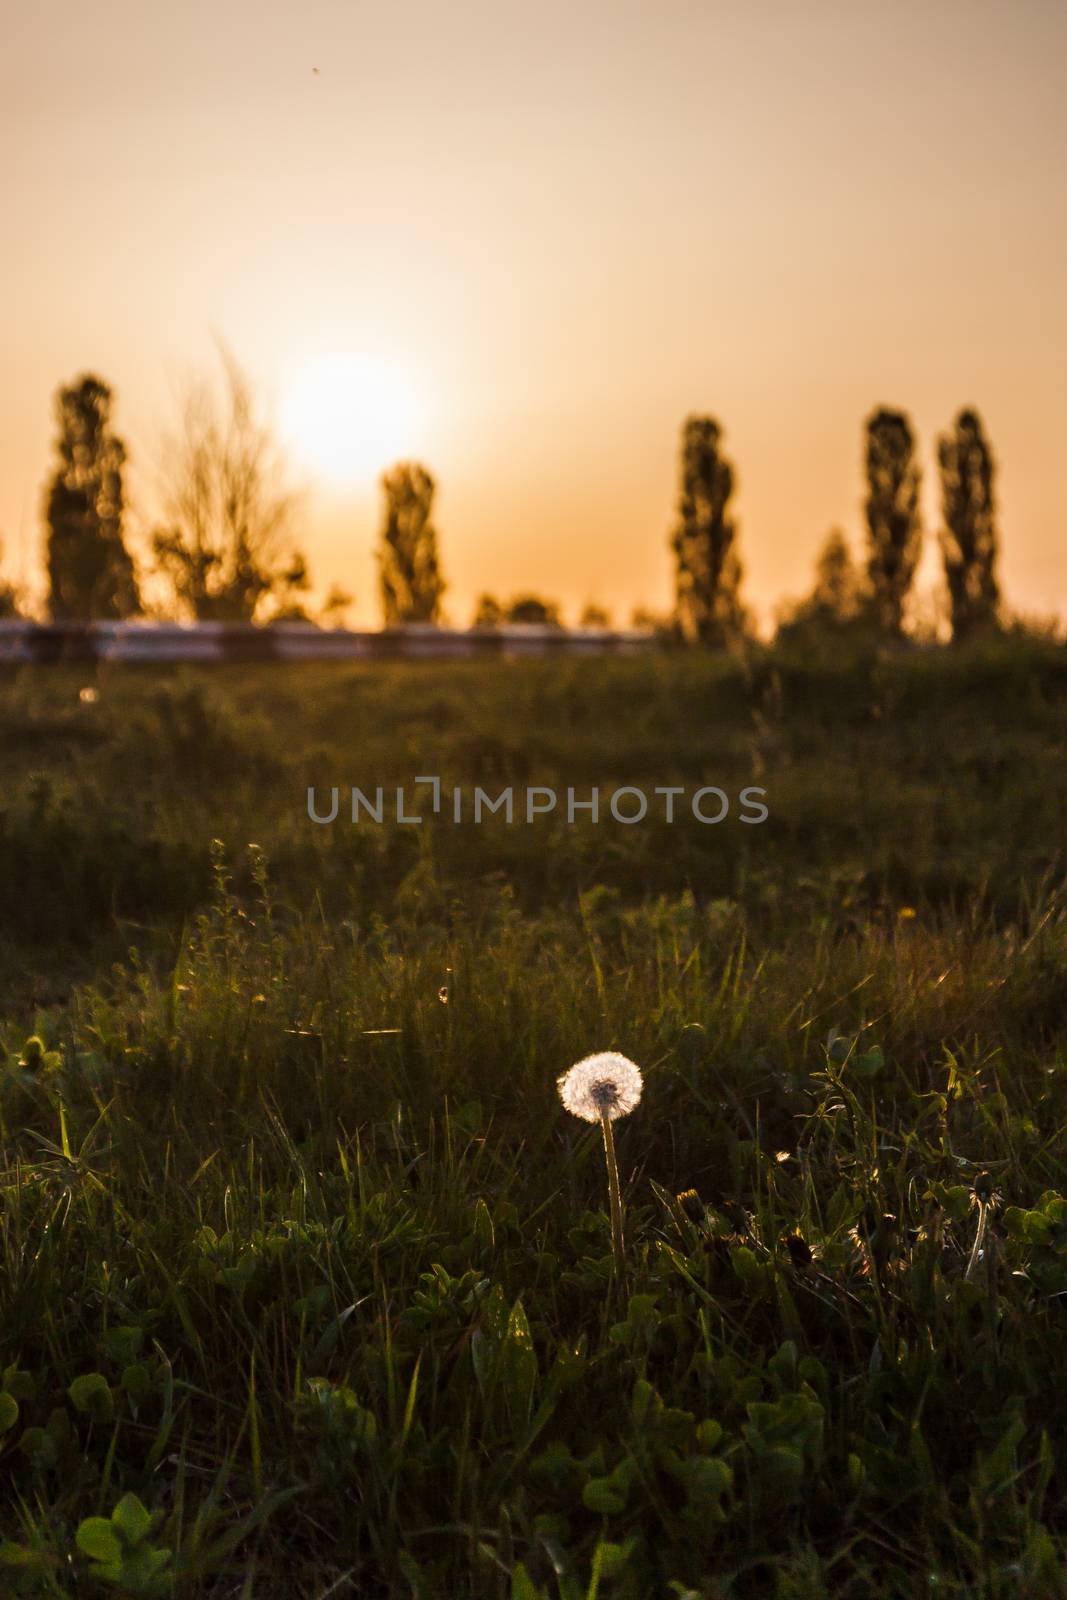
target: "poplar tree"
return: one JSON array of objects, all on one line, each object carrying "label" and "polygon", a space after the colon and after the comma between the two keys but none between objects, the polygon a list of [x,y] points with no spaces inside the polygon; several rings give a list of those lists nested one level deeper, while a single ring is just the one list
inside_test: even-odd
[{"label": "poplar tree", "polygon": [[110,428],[111,390],[101,379],[88,373],[72,385],[59,389],[56,401],[59,464],[49,485],[46,501],[49,607],[52,618],[61,622],[122,619],[141,609],[133,562],[123,540],[125,446]]},{"label": "poplar tree", "polygon": [[736,526],[729,514],[729,503],[735,484],[734,468],[721,450],[722,431],[719,423],[711,417],[692,415],[685,421],[682,432],[678,518],[671,542],[676,560],[676,608],[678,624],[684,636],[692,642],[714,643],[741,626],[744,618],[738,594],[742,570],[735,546]]},{"label": "poplar tree", "polygon": [[960,411],[952,430],[939,440],[938,454],[941,478],[943,522],[940,541],[950,603],[953,640],[963,640],[995,625],[1000,597],[996,569],[998,546],[993,485],[994,461],[979,415],[970,408]]},{"label": "poplar tree", "polygon": [[431,518],[436,484],[430,473],[419,463],[399,463],[381,478],[386,503],[379,550],[380,583],[384,621],[387,626],[416,622],[431,623],[439,621],[441,598],[446,587],[440,570],[436,531]]},{"label": "poplar tree", "polygon": [[882,407],[869,418],[866,425],[866,471],[868,490],[865,508],[869,542],[868,571],[876,619],[885,632],[893,636],[902,635],[904,609],[919,560],[922,537],[919,504],[921,473],[915,454],[915,442],[909,420],[904,413]]}]

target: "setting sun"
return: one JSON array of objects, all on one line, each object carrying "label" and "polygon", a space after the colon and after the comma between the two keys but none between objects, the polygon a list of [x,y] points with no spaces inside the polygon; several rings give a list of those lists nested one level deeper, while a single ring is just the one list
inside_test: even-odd
[{"label": "setting sun", "polygon": [[283,393],[280,416],[282,434],[306,468],[333,485],[349,485],[374,476],[414,448],[414,431],[421,414],[417,395],[403,374],[386,362],[364,356],[338,354],[322,357],[300,370]]}]

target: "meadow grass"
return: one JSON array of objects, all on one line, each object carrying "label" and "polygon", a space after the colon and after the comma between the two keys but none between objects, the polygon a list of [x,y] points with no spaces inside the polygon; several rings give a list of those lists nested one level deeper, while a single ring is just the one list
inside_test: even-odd
[{"label": "meadow grass", "polygon": [[[0,687],[0,1061],[0,1594],[507,1600],[1067,1594],[1067,1340],[1067,946],[1064,878],[1067,663],[1062,647],[1016,638],[961,652],[862,652],[812,663],[785,652],[423,668],[100,672],[94,704],[71,669],[21,674]],[[645,823],[316,828],[305,815],[306,785],[400,783],[424,771],[461,784],[764,784],[772,817],[764,826]],[[600,1130],[562,1111],[555,1078],[581,1055],[620,1049],[645,1075],[641,1104],[614,1129],[626,1211],[626,1281],[614,1275]]]}]

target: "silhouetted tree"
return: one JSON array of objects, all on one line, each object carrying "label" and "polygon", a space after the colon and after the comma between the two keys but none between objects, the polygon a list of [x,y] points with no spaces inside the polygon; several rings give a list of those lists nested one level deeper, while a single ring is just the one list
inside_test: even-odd
[{"label": "silhouetted tree", "polygon": [[169,581],[180,609],[198,620],[253,621],[268,598],[275,598],[280,610],[292,609],[293,595],[310,587],[305,560],[289,545],[297,498],[285,487],[283,463],[270,427],[258,417],[249,380],[225,350],[221,351],[226,391],[222,405],[208,384],[196,384],[186,392],[181,434],[164,442],[162,473],[168,525],[156,531],[153,542],[160,570]]},{"label": "silhouetted tree", "polygon": [[381,591],[385,625],[418,622],[427,623],[439,621],[441,598],[446,586],[440,573],[436,531],[430,517],[436,485],[429,472],[418,463],[399,463],[380,479],[385,495],[385,514],[379,554]]},{"label": "silhouetted tree", "polygon": [[55,620],[120,619],[140,610],[140,602],[133,561],[123,541],[125,447],[110,428],[111,390],[101,379],[86,374],[73,385],[59,389],[56,400],[59,465],[50,483],[46,503],[49,610]]},{"label": "silhouetted tree", "polygon": [[678,623],[684,636],[692,641],[717,642],[744,625],[744,613],[738,596],[742,570],[734,545],[737,530],[726,512],[735,481],[733,467],[720,451],[721,427],[710,417],[690,416],[683,426],[681,454],[681,486],[677,525],[671,539],[676,558],[676,602]]},{"label": "silhouetted tree", "polygon": [[658,613],[644,604],[637,604],[632,608],[630,616],[630,627],[634,629],[654,632],[663,635],[670,635],[674,630],[674,623],[670,616]]},{"label": "silhouetted tree", "polygon": [[317,611],[296,601],[285,602],[272,612],[267,622],[268,627],[283,623],[301,623],[320,628],[339,628],[345,625],[345,612],[353,603],[353,597],[336,585],[332,585],[321,607]]},{"label": "silhouetted tree", "polygon": [[317,620],[322,626],[341,627],[346,626],[346,613],[354,603],[354,596],[336,584],[332,584],[328,591]]},{"label": "silhouetted tree", "polygon": [[584,606],[579,619],[579,626],[589,628],[602,628],[606,629],[611,627],[611,617],[607,609],[594,602],[589,602]]},{"label": "silhouetted tree", "polygon": [[814,588],[804,600],[785,604],[779,613],[778,638],[800,638],[813,645],[867,621],[870,595],[865,576],[854,563],[844,536],[839,529],[832,529],[827,536],[816,560]]},{"label": "silhouetted tree", "polygon": [[[0,578],[0,619],[14,618],[19,616],[19,595],[15,586]],[[3,550],[2,543],[0,543],[0,557],[2,557]]]},{"label": "silhouetted tree", "polygon": [[835,621],[850,622],[860,610],[864,592],[863,578],[853,561],[845,537],[839,529],[831,529],[816,560],[815,583],[811,597],[812,604]]},{"label": "silhouetted tree", "polygon": [[493,627],[508,623],[543,625],[557,628],[562,627],[560,603],[531,594],[518,595],[507,602],[502,602],[491,594],[485,593],[479,597],[472,625],[476,627]]},{"label": "silhouetted tree", "polygon": [[998,551],[993,488],[994,462],[979,416],[973,409],[960,411],[952,431],[940,438],[938,447],[944,524],[940,539],[950,603],[953,640],[962,640],[996,624],[1000,592],[995,571]]},{"label": "silhouetted tree", "polygon": [[921,552],[921,529],[919,505],[921,470],[915,458],[914,439],[909,421],[904,413],[883,408],[872,414],[866,425],[866,469],[868,492],[865,508],[869,539],[868,571],[877,621],[886,632],[897,637],[902,633],[904,608]]},{"label": "silhouetted tree", "polygon": [[478,627],[496,627],[504,620],[504,607],[496,597],[488,593],[484,593],[478,598],[471,626]]},{"label": "silhouetted tree", "polygon": [[532,594],[517,596],[508,603],[505,614],[505,620],[510,623],[539,625],[557,628],[562,627],[560,603]]}]

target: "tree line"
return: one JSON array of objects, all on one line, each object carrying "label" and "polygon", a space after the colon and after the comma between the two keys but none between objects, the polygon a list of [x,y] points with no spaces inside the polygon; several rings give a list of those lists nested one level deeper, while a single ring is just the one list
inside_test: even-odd
[{"label": "tree line", "polygon": [[[842,533],[831,531],[817,561],[814,589],[808,598],[779,615],[779,634],[813,634],[843,627],[868,628],[894,639],[903,637],[907,606],[921,555],[923,532],[920,506],[921,472],[913,429],[905,412],[880,407],[865,421],[866,562],[855,566]],[[741,565],[737,549],[737,529],[729,508],[736,481],[733,467],[722,451],[722,428],[714,418],[693,416],[683,424],[678,515],[671,541],[676,561],[676,624],[685,639],[718,644],[746,629],[746,614],[740,599]],[[994,497],[994,460],[979,414],[964,407],[938,443],[942,520],[939,536],[953,640],[961,641],[1000,625],[1000,593],[997,569],[999,546]]]},{"label": "tree line", "polygon": [[[163,443],[160,464],[162,517],[151,532],[151,562],[139,571],[126,541],[125,446],[112,427],[112,391],[101,378],[87,374],[57,392],[56,464],[44,494],[49,615],[58,622],[120,619],[145,614],[144,581],[161,586],[166,598],[154,607],[200,621],[336,620],[352,600],[335,588],[313,619],[302,600],[311,585],[307,565],[294,540],[298,500],[287,486],[281,453],[241,368],[223,351],[223,398],[204,384],[187,390],[178,431]],[[832,531],[818,558],[812,593],[779,615],[779,634],[812,636],[843,628],[866,628],[900,639],[922,547],[921,474],[914,433],[906,413],[882,407],[864,425],[866,561],[855,565],[842,534]],[[716,418],[693,415],[682,424],[677,515],[670,537],[676,576],[675,614],[660,625],[688,643],[721,644],[752,630],[741,596],[742,568],[732,504],[737,479]],[[978,412],[966,407],[938,443],[942,520],[939,536],[952,634],[959,641],[998,626],[1000,610],[993,456]],[[382,613],[386,624],[440,622],[444,583],[433,511],[436,481],[424,465],[402,461],[381,477],[384,507],[377,552]],[[484,593],[476,605],[475,626],[524,621],[561,626],[559,605],[529,593],[504,602]],[[19,597],[12,586],[0,584],[0,616],[17,614]],[[590,604],[581,617],[585,625],[607,625],[607,613]]]}]

